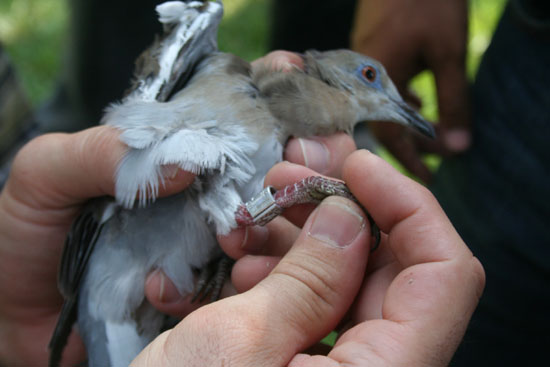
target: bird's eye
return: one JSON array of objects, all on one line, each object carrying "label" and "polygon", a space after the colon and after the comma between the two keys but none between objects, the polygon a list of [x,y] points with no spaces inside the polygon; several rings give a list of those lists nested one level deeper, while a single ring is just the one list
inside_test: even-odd
[{"label": "bird's eye", "polygon": [[362,74],[365,79],[370,82],[374,82],[376,79],[376,70],[374,67],[370,66],[365,66],[362,70]]}]

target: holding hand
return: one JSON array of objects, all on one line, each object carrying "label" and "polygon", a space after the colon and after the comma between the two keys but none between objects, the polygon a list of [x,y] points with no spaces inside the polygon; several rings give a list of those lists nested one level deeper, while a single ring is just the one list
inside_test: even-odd
[{"label": "holding hand", "polygon": [[[379,158],[364,150],[351,155],[344,164],[343,177],[352,191],[385,233],[380,249],[369,255],[370,241],[368,221],[357,205],[343,198],[329,197],[308,217],[294,244],[267,239],[258,256],[244,256],[237,263],[233,273],[234,286],[243,293],[206,306],[190,314],[172,330],[163,334],[145,349],[134,362],[135,366],[161,363],[168,365],[216,365],[227,363],[239,365],[309,366],[358,365],[446,365],[457,347],[483,288],[484,274],[481,266],[459,237],[433,197],[425,188],[400,174]],[[328,356],[300,354],[339,324],[351,307],[350,328],[342,334]],[[267,183],[279,187],[315,173],[304,167],[283,163],[271,170],[266,179]],[[290,215],[296,217],[307,214],[308,208],[294,208]],[[225,246],[228,252],[236,250],[227,242]]]},{"label": "holding hand", "polygon": [[[265,183],[280,187],[317,172],[342,178],[388,236],[383,238],[382,247],[369,258],[370,238],[366,218],[355,204],[340,198],[328,198],[310,217],[311,207],[294,208],[286,213],[291,222],[282,218],[270,224],[268,229],[251,228],[250,233],[237,231],[220,241],[226,252],[239,260],[233,272],[235,287],[244,294],[206,306],[193,313],[171,331],[161,335],[137,358],[136,363],[182,361],[204,365],[224,359],[237,363],[256,365],[263,360],[271,364],[316,365],[350,357],[395,361],[448,361],[467,324],[483,285],[483,271],[456,233],[431,195],[419,185],[405,178],[374,156],[362,151],[347,157],[355,148],[352,139],[343,133],[327,138],[289,141],[284,158],[310,167],[281,164],[270,171]],[[126,150],[114,129],[103,126],[72,134],[50,134],[32,141],[18,155],[0,198],[0,309],[0,363],[10,365],[43,365],[47,359],[47,345],[59,312],[61,300],[56,284],[57,267],[64,240],[70,225],[88,198],[114,194],[114,173]],[[196,307],[186,299],[164,302],[171,286],[158,281],[161,274],[155,273],[146,284],[146,296],[159,310],[183,316]],[[352,328],[343,334],[327,359],[296,354],[317,341],[340,322],[351,306]],[[195,178],[192,174],[180,170],[168,173],[158,195],[165,196],[184,190]],[[65,352],[65,363],[80,363],[86,356],[78,336],[74,333]],[[374,347],[356,349],[357,341]],[[404,354],[388,353],[398,347]],[[262,256],[243,256],[251,251]]]}]

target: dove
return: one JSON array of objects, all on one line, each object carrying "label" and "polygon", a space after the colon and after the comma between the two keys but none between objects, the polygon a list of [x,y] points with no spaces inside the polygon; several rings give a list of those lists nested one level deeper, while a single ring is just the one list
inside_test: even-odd
[{"label": "dove", "polygon": [[[242,205],[247,202],[262,203],[273,201],[272,196],[261,195],[264,176],[271,167],[282,160],[283,148],[289,138],[332,134],[340,131],[351,133],[356,123],[370,121],[388,121],[409,126],[425,135],[434,137],[433,127],[405,103],[380,63],[366,56],[347,50],[319,52],[309,51],[303,54],[304,69],[295,68],[289,71],[274,70],[260,64],[254,66],[234,55],[217,51],[215,41],[218,23],[221,17],[221,2],[172,2],[159,5],[157,10],[166,30],[165,37],[145,53],[132,92],[120,102],[107,108],[102,122],[119,130],[121,140],[129,148],[116,173],[115,198],[101,198],[91,201],[74,224],[67,238],[59,273],[60,289],[65,301],[51,344],[51,365],[58,365],[63,346],[75,320],[87,350],[89,366],[127,366],[139,352],[161,332],[166,317],[154,309],[143,296],[146,275],[157,269],[162,270],[183,296],[194,293],[194,270],[201,269],[222,255],[215,236],[226,234],[240,225],[263,224],[263,219],[255,220],[257,205]],[[167,198],[157,199],[156,194],[164,180],[179,169],[196,173],[194,181],[185,191]],[[318,182],[314,179],[304,182],[304,186]]]}]

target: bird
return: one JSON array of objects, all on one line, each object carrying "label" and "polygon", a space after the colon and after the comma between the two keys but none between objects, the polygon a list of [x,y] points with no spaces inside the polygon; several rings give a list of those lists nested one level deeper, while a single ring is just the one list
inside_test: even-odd
[{"label": "bird", "polygon": [[[65,301],[50,344],[50,366],[59,364],[64,346],[75,320],[87,350],[89,366],[127,366],[140,351],[160,333],[166,318],[148,303],[144,295],[146,274],[160,268],[184,296],[194,292],[194,270],[203,268],[222,254],[215,238],[241,225],[264,224],[266,215],[262,208],[259,212],[263,218],[257,219],[257,207],[283,201],[269,188],[263,190],[263,180],[268,170],[282,159],[284,145],[290,137],[306,137],[343,132],[351,133],[357,123],[369,121],[389,121],[408,126],[427,136],[434,136],[434,127],[404,102],[382,65],[374,59],[348,50],[308,51],[301,55],[305,67],[288,70],[273,70],[262,64],[253,65],[234,55],[218,51],[215,42],[218,22],[221,18],[221,1],[189,2],[172,1],[156,7],[165,28],[165,36],[144,53],[145,63],[138,63],[137,78],[130,93],[121,102],[110,105],[101,122],[120,130],[120,140],[129,148],[116,173],[115,197],[93,199],[73,224],[66,241],[59,272],[59,287]],[[159,185],[175,168],[192,172],[197,175],[190,187],[171,197],[157,199]],[[303,181],[302,186],[322,186],[332,193],[337,185],[316,178]]]}]

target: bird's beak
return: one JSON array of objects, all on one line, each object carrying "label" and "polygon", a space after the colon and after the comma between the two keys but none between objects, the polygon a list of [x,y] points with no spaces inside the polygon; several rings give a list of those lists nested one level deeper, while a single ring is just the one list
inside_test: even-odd
[{"label": "bird's beak", "polygon": [[396,100],[392,99],[392,101],[397,106],[395,106],[400,116],[404,119],[406,124],[412,127],[422,134],[433,139],[435,136],[435,131],[433,125],[429,122],[424,119],[421,115],[402,100]]}]

